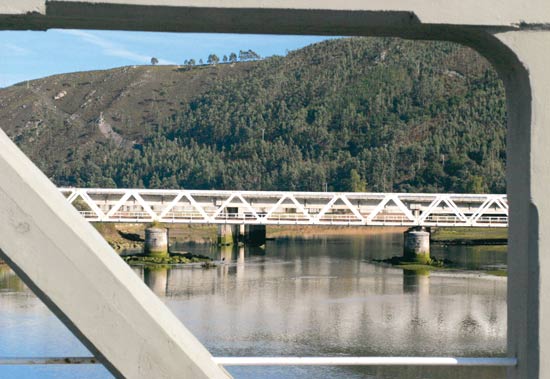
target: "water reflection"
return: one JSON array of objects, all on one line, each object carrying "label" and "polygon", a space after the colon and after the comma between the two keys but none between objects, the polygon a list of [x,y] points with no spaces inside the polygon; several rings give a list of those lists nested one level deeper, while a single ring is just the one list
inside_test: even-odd
[{"label": "water reflection", "polygon": [[[309,239],[291,238],[269,241],[264,249],[240,247],[217,249],[206,246],[183,246],[184,250],[206,255],[221,263],[218,267],[207,269],[196,266],[180,266],[170,269],[133,268],[136,272],[215,356],[423,356],[496,356],[506,354],[506,279],[465,272],[460,273],[408,271],[369,263],[371,258],[384,258],[401,253],[402,236],[400,232],[396,235],[328,237]],[[0,317],[0,356],[13,351],[30,356],[26,344],[43,346],[54,350],[75,339],[59,324],[53,323],[37,300],[32,297],[10,270],[0,268],[0,299],[2,306]],[[468,378],[503,379],[506,370],[491,368],[338,367],[233,367],[228,370],[238,379],[258,378],[281,379],[301,377],[322,378]],[[466,250],[450,249],[440,253],[461,256],[465,262],[494,265],[506,260],[502,253],[487,251],[470,253]],[[31,319],[33,327],[17,327],[24,319]],[[39,355],[52,354],[39,349]],[[79,355],[63,350],[64,355]],[[73,374],[62,378],[86,376]],[[47,330],[47,338],[43,336],[41,330]],[[62,337],[51,340],[51,334]]]},{"label": "water reflection", "polygon": [[[369,257],[388,257],[399,251],[402,236],[398,234],[399,242],[387,236],[374,240],[347,238],[298,239],[291,238],[267,243],[266,249],[230,248],[195,251],[223,262],[218,268],[207,270],[196,268],[175,268],[168,277],[166,302],[191,331],[200,338],[215,355],[256,356],[298,355],[401,356],[413,355],[482,356],[505,355],[506,338],[506,279],[464,272],[459,273],[411,271],[371,264]],[[301,368],[299,372],[292,368],[230,368],[237,378],[288,378],[306,374],[311,377],[442,378],[462,378],[471,377],[496,378],[504,376],[504,370],[491,368],[480,371],[469,369],[413,368]],[[488,261],[478,260],[481,264],[494,263],[494,258],[503,259],[496,252]],[[272,370],[277,374],[264,376]]]},{"label": "water reflection", "polygon": [[4,264],[0,264],[0,291],[11,292],[20,292],[24,291],[26,287],[23,283],[11,270],[8,266]]},{"label": "water reflection", "polygon": [[166,266],[162,266],[158,267],[144,267],[143,277],[144,281],[151,290],[156,294],[161,297],[166,296],[168,281],[169,271]]}]

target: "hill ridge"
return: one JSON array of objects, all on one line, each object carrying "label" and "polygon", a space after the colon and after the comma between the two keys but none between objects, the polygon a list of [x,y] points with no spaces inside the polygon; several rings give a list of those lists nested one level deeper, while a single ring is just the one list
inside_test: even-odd
[{"label": "hill ridge", "polygon": [[0,127],[59,185],[121,187],[292,190],[324,190],[325,182],[330,190],[351,191],[355,190],[421,192],[501,192],[505,191],[505,113],[504,90],[493,69],[484,59],[468,48],[444,42],[417,42],[386,38],[347,38],[327,40],[290,53],[257,61],[197,66],[132,66],[59,75],[23,83],[0,90]]}]

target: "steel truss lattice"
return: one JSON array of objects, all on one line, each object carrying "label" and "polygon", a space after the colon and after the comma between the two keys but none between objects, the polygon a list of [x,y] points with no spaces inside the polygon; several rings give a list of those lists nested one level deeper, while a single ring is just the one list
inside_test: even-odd
[{"label": "steel truss lattice", "polygon": [[195,224],[299,225],[411,226],[426,226],[508,227],[508,205],[506,195],[498,194],[443,194],[295,192],[190,190],[105,189],[62,188],[60,190],[71,204],[75,206],[87,220],[98,222],[137,223],[153,222]]}]

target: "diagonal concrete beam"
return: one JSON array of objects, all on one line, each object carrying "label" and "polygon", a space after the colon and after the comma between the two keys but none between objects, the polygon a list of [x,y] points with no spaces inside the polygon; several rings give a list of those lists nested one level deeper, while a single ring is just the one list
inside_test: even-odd
[{"label": "diagonal concrete beam", "polygon": [[106,367],[116,378],[205,378],[231,378],[213,359],[202,345],[114,252],[94,228],[70,205],[59,191],[19,149],[0,130],[0,255],[59,318]]}]

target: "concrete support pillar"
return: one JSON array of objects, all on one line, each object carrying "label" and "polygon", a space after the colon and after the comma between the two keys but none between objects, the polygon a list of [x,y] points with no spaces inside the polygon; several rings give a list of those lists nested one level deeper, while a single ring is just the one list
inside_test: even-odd
[{"label": "concrete support pillar", "polygon": [[550,198],[547,193],[550,180],[550,72],[550,31],[538,30],[524,30],[494,34],[511,51],[499,53],[490,51],[489,56],[506,86],[508,119],[507,156],[507,185],[510,221],[509,227],[508,264],[508,355],[517,357],[519,364],[508,371],[508,379],[533,378],[550,378],[550,337],[550,241]]},{"label": "concrete support pillar", "polygon": [[266,225],[246,225],[245,229],[245,233],[244,240],[245,244],[252,246],[260,246],[265,244],[266,240]]},{"label": "concrete support pillar", "polygon": [[236,244],[238,241],[239,229],[239,225],[226,224],[218,225],[218,245],[222,246],[226,246]]},{"label": "concrete support pillar", "polygon": [[404,258],[411,262],[417,262],[423,264],[428,264],[430,257],[430,233],[425,231],[417,230],[409,230],[404,233]]},{"label": "concrete support pillar", "polygon": [[147,228],[145,231],[145,237],[144,252],[149,255],[156,256],[168,256],[168,236],[167,229],[163,228]]}]

